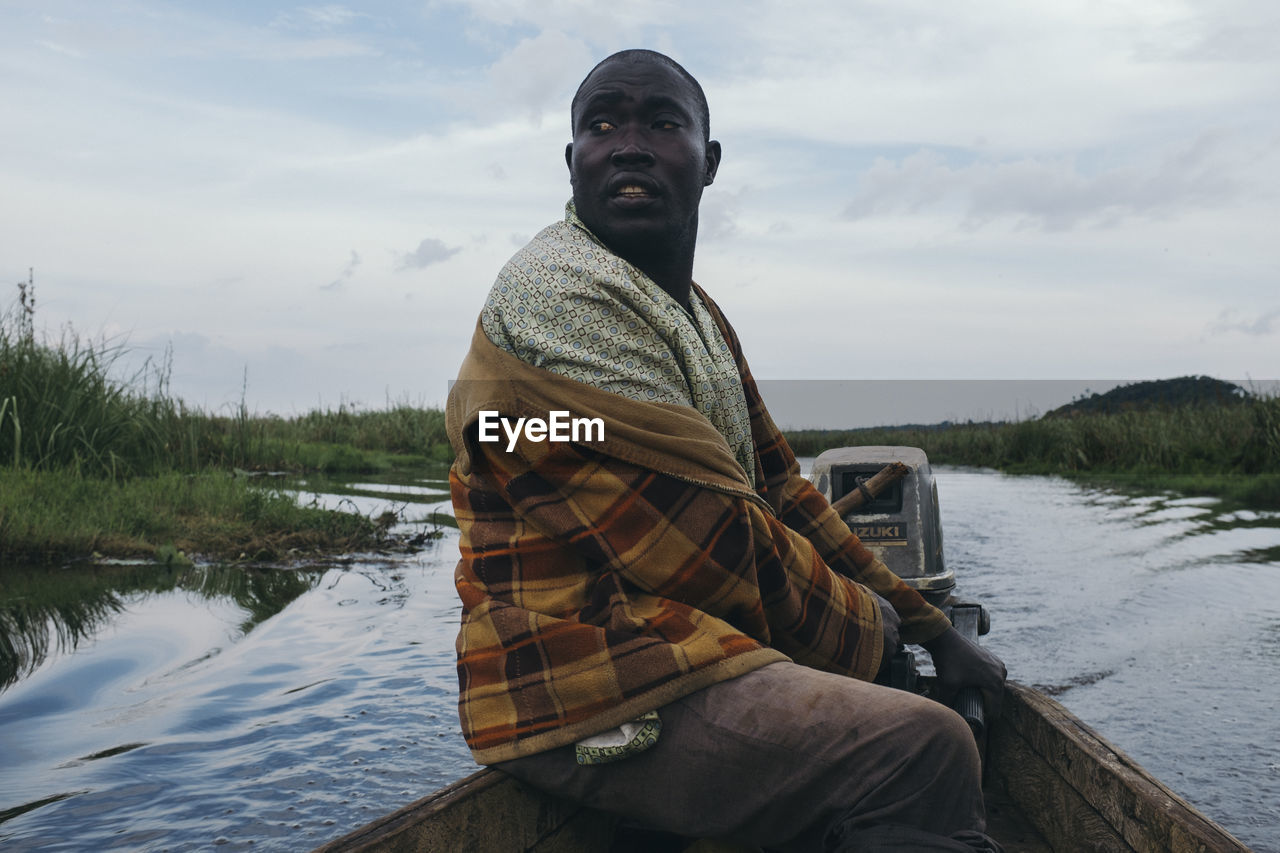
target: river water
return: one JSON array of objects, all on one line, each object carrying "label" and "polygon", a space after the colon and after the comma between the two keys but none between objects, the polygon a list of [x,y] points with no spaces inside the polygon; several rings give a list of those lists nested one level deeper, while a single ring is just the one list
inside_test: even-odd
[{"label": "river water", "polygon": [[[414,555],[363,555],[302,570],[210,566],[176,570],[128,565],[0,574],[0,656],[0,809],[0,846],[7,850],[310,849],[473,771],[455,717],[456,684],[452,647],[459,610],[452,588],[457,532],[443,526],[443,536]],[[1012,677],[1045,690],[1258,852],[1280,853],[1280,514],[1222,510],[1213,500],[1131,496],[1043,477],[1013,477],[980,470],[939,468],[937,472],[948,564],[958,572],[962,593],[988,604],[994,629],[983,641],[1007,662]],[[406,529],[435,529],[431,514],[449,510],[440,469],[409,481],[303,484],[301,499],[377,513],[388,508],[402,512]]]}]

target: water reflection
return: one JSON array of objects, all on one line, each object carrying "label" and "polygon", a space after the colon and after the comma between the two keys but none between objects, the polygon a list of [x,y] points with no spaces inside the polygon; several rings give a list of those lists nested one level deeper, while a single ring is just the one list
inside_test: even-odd
[{"label": "water reflection", "polygon": [[[309,501],[325,506],[350,501],[382,513],[410,495],[418,500],[403,507],[395,531],[426,543],[417,553],[351,555],[299,571],[220,566],[189,569],[118,565],[4,575],[0,609],[17,631],[6,631],[9,666],[16,674],[0,699],[0,846],[8,850],[156,849],[193,850],[223,845],[305,850],[440,787],[473,768],[458,731],[453,641],[460,609],[452,584],[457,535],[428,520],[444,501],[443,478],[429,474],[378,489],[364,479],[352,488],[309,483]],[[443,529],[443,541],[424,535]]]},{"label": "water reflection", "polygon": [[175,567],[149,563],[95,565],[91,564],[55,569],[6,569],[0,603],[0,691],[36,669],[52,653],[69,653],[91,638],[121,612],[131,597],[181,590],[208,599],[227,598],[246,612],[239,629],[244,633],[279,612],[292,601],[315,586],[321,574],[316,571],[293,571],[231,566]]},{"label": "water reflection", "polygon": [[440,466],[427,476],[397,474],[389,475],[381,482],[371,482],[368,476],[310,475],[290,481],[289,486],[295,490],[301,503],[331,509],[342,509],[376,517],[389,512],[400,518],[400,524],[439,527],[457,527],[453,518],[446,466]]}]

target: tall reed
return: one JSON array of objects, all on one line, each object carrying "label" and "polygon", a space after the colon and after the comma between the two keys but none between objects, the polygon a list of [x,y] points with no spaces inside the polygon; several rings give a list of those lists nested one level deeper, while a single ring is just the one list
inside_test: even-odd
[{"label": "tall reed", "polygon": [[786,436],[798,455],[816,455],[829,448],[851,445],[896,444],[922,447],[934,463],[985,466],[1015,472],[1078,475],[1125,475],[1151,482],[1179,478],[1178,485],[1207,485],[1210,478],[1235,480],[1231,489],[1207,488],[1208,492],[1232,494],[1267,505],[1280,504],[1280,397],[1251,396],[1240,402],[1046,418],[1016,422],[954,424],[936,428],[889,428],[854,430],[790,430]]},{"label": "tall reed", "polygon": [[0,316],[0,465],[39,470],[68,469],[95,476],[122,476],[151,469],[162,455],[163,440],[151,411],[153,404],[129,389],[129,384],[113,381],[109,376],[123,350],[106,342],[92,343],[67,328],[56,345],[46,345],[37,339],[34,329],[34,298],[31,283],[22,284],[18,304]]},{"label": "tall reed", "polygon": [[159,364],[149,361],[131,376],[115,378],[126,351],[123,345],[85,340],[68,328],[57,342],[42,341],[35,331],[34,280],[19,283],[19,300],[0,316],[0,466],[13,469],[70,470],[84,475],[116,478],[174,470],[193,472],[212,467],[291,470],[368,471],[390,468],[392,454],[410,454],[444,461],[450,458],[442,411],[400,403],[381,411],[358,411],[344,403],[335,410],[316,411],[294,418],[252,415],[244,399],[230,416],[192,409],[169,394],[170,353]]}]

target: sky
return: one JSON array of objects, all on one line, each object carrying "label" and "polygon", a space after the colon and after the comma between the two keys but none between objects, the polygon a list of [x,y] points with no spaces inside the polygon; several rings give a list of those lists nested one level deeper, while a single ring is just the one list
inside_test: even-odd
[{"label": "sky", "polygon": [[1280,3],[1261,0],[1158,2],[985,0],[852,2],[492,0],[349,3],[0,1],[0,309],[34,269],[38,329],[121,345],[123,372],[146,359],[167,369],[169,392],[203,409],[298,415],[314,408],[442,405],[497,271],[518,247],[561,215],[570,192],[564,158],[571,93],[596,61],[623,47],[657,48],[678,60],[704,85],[724,160],[703,201],[695,275],[734,323],[756,376],[780,387],[797,380],[875,380],[887,397],[834,424],[782,416],[783,426],[893,423],[893,389],[950,389],[923,419],[1027,416],[1118,382],[1197,375],[1260,383],[1280,376]]}]

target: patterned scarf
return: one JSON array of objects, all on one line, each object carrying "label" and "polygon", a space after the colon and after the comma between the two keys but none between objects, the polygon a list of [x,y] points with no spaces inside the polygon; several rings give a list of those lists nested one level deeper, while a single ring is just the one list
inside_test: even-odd
[{"label": "patterned scarf", "polygon": [[609,251],[578,218],[572,201],[568,202],[564,220],[547,227],[505,265],[490,292],[481,315],[481,326],[492,343],[530,365],[642,402],[661,402],[689,406],[704,415],[725,439],[753,487],[756,466],[747,405],[740,376],[729,347],[696,289],[691,293],[688,311],[641,270]]}]

